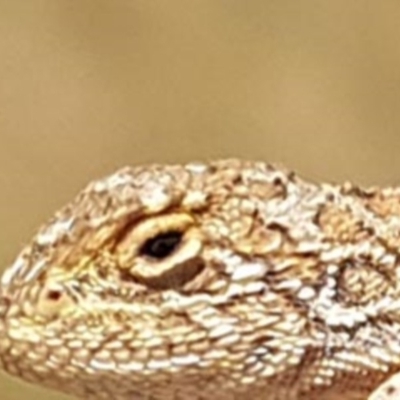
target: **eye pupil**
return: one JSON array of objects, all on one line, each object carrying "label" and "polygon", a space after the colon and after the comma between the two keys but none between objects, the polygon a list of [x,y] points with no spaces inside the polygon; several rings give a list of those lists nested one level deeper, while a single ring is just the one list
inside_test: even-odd
[{"label": "eye pupil", "polygon": [[167,257],[173,253],[176,249],[180,243],[182,239],[182,232],[176,231],[171,231],[164,233],[160,234],[146,241],[140,250],[140,254],[153,258],[158,259],[162,259]]}]

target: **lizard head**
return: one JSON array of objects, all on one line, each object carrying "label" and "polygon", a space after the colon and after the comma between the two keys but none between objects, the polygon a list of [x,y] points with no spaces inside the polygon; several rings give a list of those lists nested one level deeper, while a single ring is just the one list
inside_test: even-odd
[{"label": "lizard head", "polygon": [[[283,252],[285,232],[279,227],[279,217],[290,221],[290,211],[294,206],[289,190],[300,190],[301,185],[291,185],[292,176],[265,164],[230,160],[206,164],[190,164],[183,166],[157,166],[125,168],[105,178],[91,183],[70,203],[58,212],[37,234],[2,277],[0,293],[0,367],[26,380],[59,389],[86,399],[116,399],[213,398],[253,382],[257,374],[271,376],[301,356],[289,348],[286,354],[272,352],[274,340],[301,329],[301,322],[296,312],[276,313],[287,305],[284,298],[269,290],[265,277],[270,268],[270,258]],[[268,351],[269,369],[261,361]],[[269,352],[263,344],[267,339],[270,345]]]}]

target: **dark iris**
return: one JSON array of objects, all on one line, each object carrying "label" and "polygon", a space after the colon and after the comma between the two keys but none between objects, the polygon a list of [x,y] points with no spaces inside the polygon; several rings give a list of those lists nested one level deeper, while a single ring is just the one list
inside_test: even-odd
[{"label": "dark iris", "polygon": [[182,239],[183,234],[179,231],[168,231],[170,232],[161,233],[154,237],[147,240],[143,245],[140,250],[140,254],[146,256],[157,259],[162,259],[167,257],[173,253],[179,245]]}]

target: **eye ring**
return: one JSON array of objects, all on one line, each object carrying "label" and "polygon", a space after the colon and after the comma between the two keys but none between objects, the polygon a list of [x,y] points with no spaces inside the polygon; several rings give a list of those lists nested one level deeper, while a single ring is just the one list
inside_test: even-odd
[{"label": "eye ring", "polygon": [[183,234],[180,230],[172,230],[165,232],[157,234],[157,235],[146,240],[139,250],[139,254],[153,259],[160,260],[164,259],[168,257],[173,254],[182,242]]}]

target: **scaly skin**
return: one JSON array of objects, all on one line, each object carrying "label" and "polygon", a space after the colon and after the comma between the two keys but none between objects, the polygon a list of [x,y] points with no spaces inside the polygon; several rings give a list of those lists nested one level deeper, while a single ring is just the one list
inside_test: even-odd
[{"label": "scaly skin", "polygon": [[234,400],[255,398],[261,400],[365,399],[400,369],[400,188],[363,189],[347,184],[340,186],[309,183],[289,172],[260,162],[225,160],[204,164],[192,164],[181,166],[155,165],[122,169],[109,177],[93,182],[41,229],[2,277],[0,293],[0,368],[23,379],[85,399],[146,400]]}]

